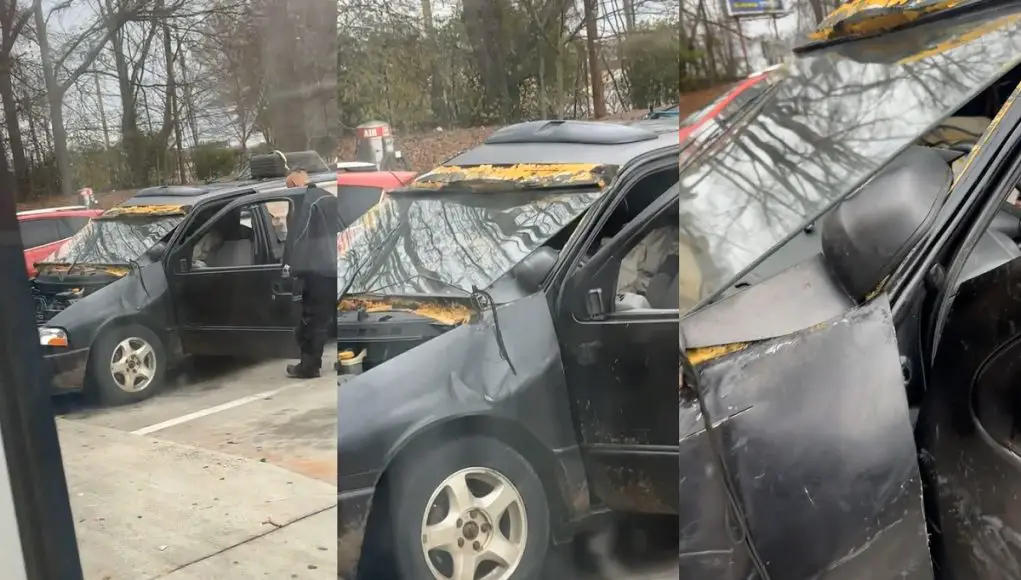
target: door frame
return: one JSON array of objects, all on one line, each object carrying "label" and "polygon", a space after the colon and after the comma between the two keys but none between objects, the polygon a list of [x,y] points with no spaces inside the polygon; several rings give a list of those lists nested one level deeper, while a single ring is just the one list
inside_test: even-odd
[{"label": "door frame", "polygon": [[[300,201],[299,197],[303,190],[294,189],[290,195],[285,194],[283,190],[276,189],[269,191],[255,192],[233,197],[190,235],[183,239],[183,233],[192,222],[186,223],[171,245],[172,249],[166,252],[163,258],[163,264],[168,276],[168,284],[175,324],[181,336],[182,343],[186,341],[183,330],[187,327],[199,331],[204,328],[220,328],[204,326],[189,327],[186,320],[181,316],[176,286],[189,276],[201,276],[239,272],[280,272],[281,285],[276,284],[266,290],[280,296],[290,304],[293,300],[292,281],[282,276],[283,265],[286,261],[276,264],[257,264],[250,266],[210,267],[198,272],[181,272],[177,267],[181,259],[181,253],[191,246],[193,241],[199,239],[212,228],[216,221],[233,211],[241,207],[269,201],[288,199],[292,205],[291,211],[295,210]],[[270,251],[267,244],[266,219],[265,212],[259,212],[258,216],[253,216],[252,228],[255,248],[258,255],[265,255]],[[290,337],[290,329],[296,321],[266,329],[242,327],[234,329],[223,329],[224,332],[241,332],[263,335],[268,331],[275,335],[284,332]]]}]

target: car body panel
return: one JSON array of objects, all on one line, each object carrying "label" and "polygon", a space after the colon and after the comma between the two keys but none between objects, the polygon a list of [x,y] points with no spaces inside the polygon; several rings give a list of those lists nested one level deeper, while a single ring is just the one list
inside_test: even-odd
[{"label": "car body panel", "polygon": [[[817,327],[750,346],[698,368],[706,409],[748,524],[749,536],[772,578],[907,578],[925,580],[932,578],[922,498],[922,485],[897,351],[897,342],[888,302],[884,296]],[[747,549],[733,531],[721,471],[698,406],[682,393],[680,417],[681,576],[743,578],[755,575]]]},{"label": "car body panel", "polygon": [[[461,436],[477,427],[504,439],[539,466],[549,466],[549,472],[540,471],[548,492],[569,508],[559,525],[588,509],[579,451],[574,436],[559,348],[546,297],[541,293],[498,307],[499,334],[492,314],[484,314],[475,322],[457,327],[381,365],[339,384],[338,446],[339,469],[341,553],[350,559],[339,562],[342,578],[357,568],[366,521],[367,506],[379,476],[406,446],[425,434],[449,432]],[[389,411],[384,416],[367,410],[378,408],[382,396]],[[500,347],[497,335],[501,335],[505,350]]]}]

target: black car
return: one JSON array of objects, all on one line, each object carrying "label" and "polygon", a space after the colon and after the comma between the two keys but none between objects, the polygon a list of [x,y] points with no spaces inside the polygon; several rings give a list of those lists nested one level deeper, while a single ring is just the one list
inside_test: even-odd
[{"label": "black car", "polygon": [[[249,183],[200,187],[155,187],[139,191],[133,198],[95,219],[44,262],[37,263],[38,275],[32,282],[40,341],[51,368],[55,392],[86,390],[113,405],[148,399],[162,387],[168,370],[188,355],[223,355],[253,357],[286,357],[295,355],[293,328],[298,319],[300,303],[295,301],[291,280],[283,276],[287,218],[297,206],[306,188],[287,188],[281,178],[286,171],[269,159]],[[311,175],[313,183],[336,186],[335,172]]]},{"label": "black car", "polygon": [[[678,185],[677,122],[646,121],[630,126],[565,121],[525,123],[498,130],[482,145],[419,177],[408,190],[396,192],[347,231],[353,235],[339,263],[338,347],[358,357],[364,371],[339,383],[340,576],[367,578],[449,578],[453,556],[529,579],[542,563],[549,538],[568,539],[588,517],[609,511],[672,513],[677,511],[677,255],[668,247],[632,253],[651,237],[676,241]],[[640,269],[649,273],[640,288],[620,285],[618,273],[640,253]],[[469,485],[486,488],[485,497],[466,496]],[[463,524],[459,545],[453,535],[455,519]]]}]

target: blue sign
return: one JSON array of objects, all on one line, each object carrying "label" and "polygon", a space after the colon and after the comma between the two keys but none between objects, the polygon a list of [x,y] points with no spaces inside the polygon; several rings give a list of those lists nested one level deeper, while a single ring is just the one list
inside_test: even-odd
[{"label": "blue sign", "polygon": [[724,0],[724,7],[729,17],[745,17],[778,16],[786,13],[783,0]]}]

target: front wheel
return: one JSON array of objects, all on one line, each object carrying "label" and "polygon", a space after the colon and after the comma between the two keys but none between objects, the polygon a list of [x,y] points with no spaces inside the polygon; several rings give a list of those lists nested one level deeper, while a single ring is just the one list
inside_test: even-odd
[{"label": "front wheel", "polygon": [[136,324],[126,324],[104,333],[90,348],[89,379],[102,403],[112,405],[120,405],[138,402],[151,397],[163,385],[167,364],[167,360],[164,346],[156,334],[144,326]]},{"label": "front wheel", "polygon": [[509,446],[488,437],[468,436],[462,439],[446,442],[397,466],[391,479],[393,492],[392,513],[396,556],[401,578],[444,580],[534,580],[540,574],[549,543],[550,525],[546,494],[540,479],[528,461]]}]

